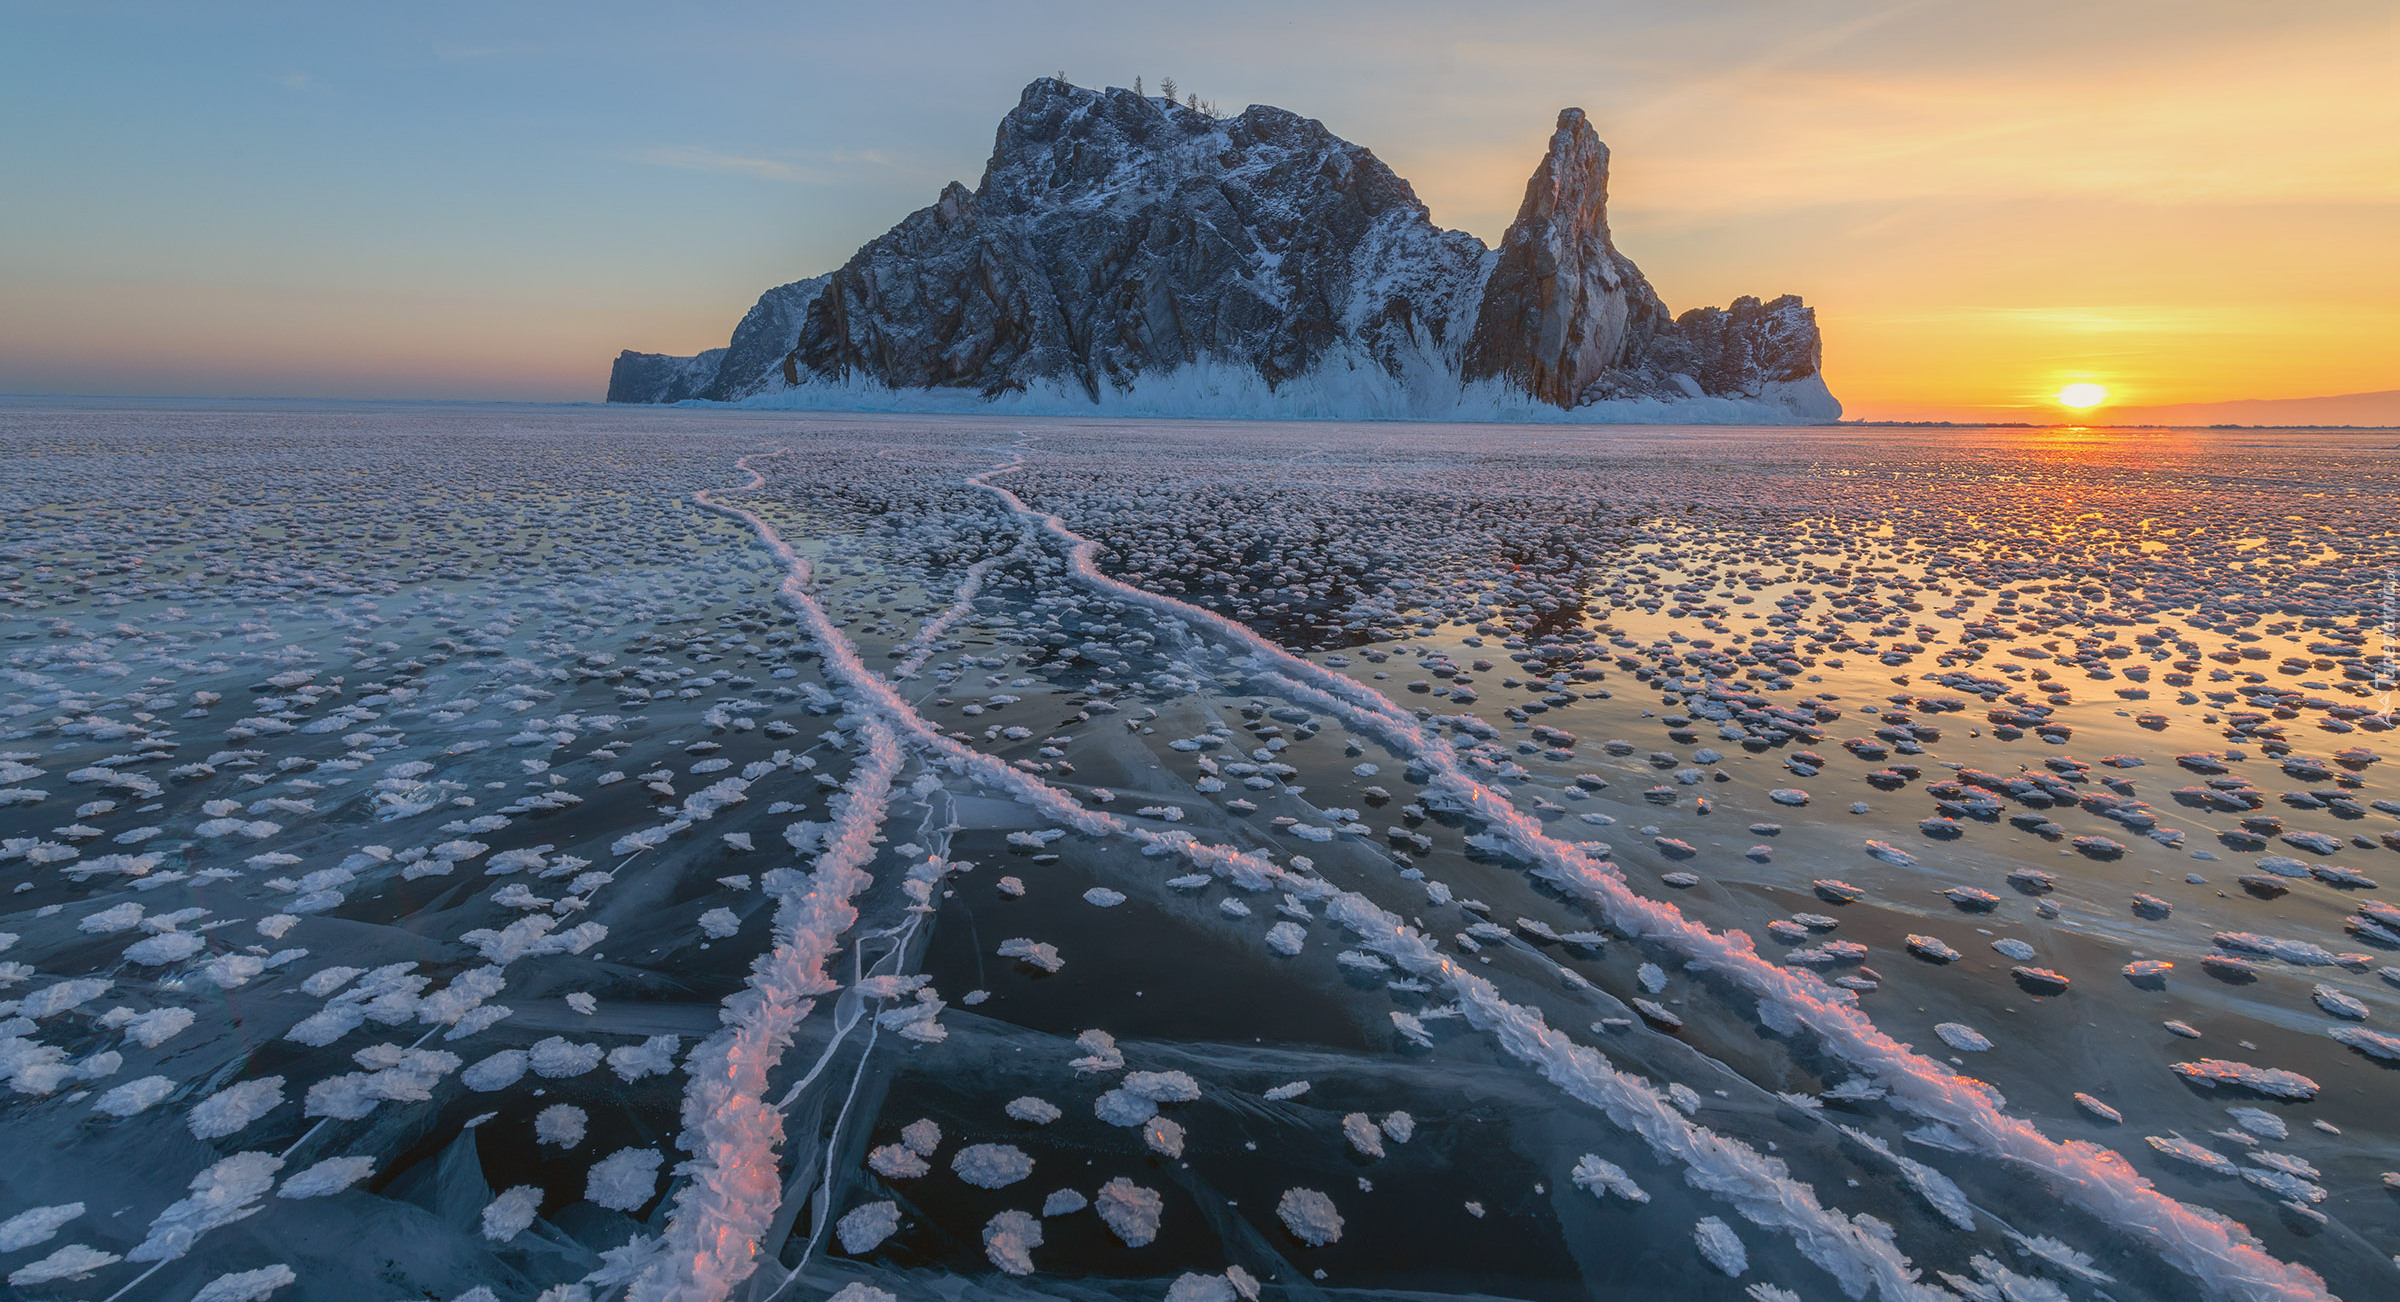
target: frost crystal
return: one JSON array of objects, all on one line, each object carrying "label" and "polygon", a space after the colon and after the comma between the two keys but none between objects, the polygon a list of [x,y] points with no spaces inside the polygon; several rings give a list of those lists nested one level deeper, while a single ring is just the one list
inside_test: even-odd
[{"label": "frost crystal", "polygon": [[1381,1131],[1365,1113],[1349,1113],[1341,1119],[1341,1130],[1346,1140],[1361,1154],[1369,1158],[1379,1159],[1385,1156]]},{"label": "frost crystal", "polygon": [[614,1210],[631,1212],[650,1200],[655,1190],[658,1171],[664,1157],[654,1149],[628,1147],[615,1152],[594,1165],[587,1175],[586,1198],[600,1206]]},{"label": "frost crystal", "polygon": [[548,1037],[531,1046],[528,1059],[531,1068],[536,1074],[553,1079],[570,1078],[587,1073],[598,1066],[603,1056],[601,1048],[596,1044],[571,1042],[562,1037]]},{"label": "frost crystal", "polygon": [[545,1108],[535,1116],[535,1127],[538,1143],[570,1149],[580,1144],[586,1133],[587,1115],[583,1109],[567,1104],[556,1104]]},{"label": "frost crystal", "polygon": [[1191,1076],[1181,1071],[1153,1072],[1130,1072],[1123,1078],[1121,1088],[1158,1103],[1194,1101],[1200,1097],[1200,1088]]},{"label": "frost crystal", "polygon": [[1593,1154],[1587,1154],[1579,1159],[1571,1175],[1573,1182],[1599,1196],[1612,1193],[1633,1202],[1648,1203],[1651,1196],[1633,1181],[1623,1169]]},{"label": "frost crystal", "polygon": [[221,1275],[202,1287],[193,1297],[192,1302],[261,1302],[279,1289],[295,1282],[297,1277],[289,1266],[279,1263],[267,1267]]},{"label": "frost crystal", "polygon": [[969,1184],[988,1189],[1002,1188],[1027,1178],[1035,1165],[1032,1158],[1014,1146],[988,1143],[963,1147],[954,1156],[951,1163],[953,1171]]},{"label": "frost crystal", "polygon": [[1157,1114],[1157,1103],[1150,1098],[1126,1089],[1112,1089],[1102,1094],[1095,1102],[1094,1111],[1099,1118],[1111,1125],[1130,1128],[1140,1126]]},{"label": "frost crystal", "polygon": [[1097,1197],[1097,1213],[1110,1230],[1131,1247],[1144,1247],[1156,1238],[1163,1209],[1163,1200],[1157,1192],[1137,1185],[1122,1177],[1116,1177],[1102,1186]]},{"label": "frost crystal", "polygon": [[1709,1217],[1698,1221],[1694,1228],[1694,1238],[1701,1255],[1718,1270],[1728,1276],[1737,1277],[1745,1272],[1748,1264],[1746,1251],[1738,1236],[1721,1218]]},{"label": "frost crystal", "polygon": [[285,1178],[277,1192],[279,1197],[289,1199],[324,1197],[344,1191],[372,1173],[375,1159],[363,1156],[346,1156],[326,1159],[294,1175]]},{"label": "frost crystal", "polygon": [[95,1111],[119,1117],[130,1117],[148,1109],[167,1098],[175,1089],[175,1082],[169,1077],[154,1075],[135,1080],[109,1090],[93,1106]]},{"label": "frost crystal", "polygon": [[887,1200],[863,1204],[847,1212],[836,1225],[836,1233],[844,1252],[854,1255],[863,1255],[871,1251],[898,1230],[901,1216],[897,1203]]},{"label": "frost crystal", "polygon": [[1010,1210],[995,1215],[985,1226],[983,1236],[987,1257],[995,1267],[1011,1275],[1030,1275],[1034,1268],[1029,1253],[1043,1243],[1043,1233],[1040,1221],[1024,1211]]},{"label": "frost crystal", "polygon": [[2228,1085],[2247,1089],[2260,1094],[2297,1101],[2307,1101],[2317,1094],[2319,1087],[2314,1080],[2294,1072],[2262,1068],[2234,1060],[2204,1059],[2172,1064],[2172,1069],[2187,1080],[2204,1085]]},{"label": "frost crystal", "polygon": [[500,1193],[486,1206],[481,1215],[481,1226],[484,1237],[495,1242],[508,1242],[529,1227],[536,1218],[542,1198],[541,1188],[529,1185],[519,1185]]},{"label": "frost crystal", "polygon": [[257,1201],[271,1189],[284,1160],[266,1152],[243,1152],[219,1161],[190,1179],[190,1194],[163,1209],[152,1221],[145,1239],[126,1255],[130,1260],[149,1262],[175,1260],[188,1252],[199,1237],[210,1230],[244,1218],[258,1211]]},{"label": "frost crystal", "polygon": [[45,1257],[16,1269],[7,1278],[12,1286],[23,1288],[64,1280],[76,1280],[122,1260],[117,1254],[100,1251],[83,1244],[71,1244],[57,1250]]},{"label": "frost crystal", "polygon": [[0,1253],[13,1252],[48,1241],[64,1226],[82,1215],[86,1207],[81,1202],[31,1208],[0,1222]]},{"label": "frost crystal", "polygon": [[1046,1100],[1033,1096],[1023,1096],[1009,1102],[1005,1108],[1006,1114],[1013,1119],[1039,1125],[1046,1125],[1058,1119],[1062,1114],[1061,1109]]},{"label": "frost crystal", "polygon": [[1017,959],[1051,974],[1063,968],[1063,961],[1055,945],[1044,942],[1038,943],[1026,938],[1015,938],[1002,941],[997,952],[1000,957]]},{"label": "frost crystal", "polygon": [[1331,1199],[1321,1192],[1304,1188],[1292,1188],[1282,1195],[1277,1207],[1277,1216],[1294,1236],[1309,1246],[1321,1247],[1340,1240],[1344,1222]]}]

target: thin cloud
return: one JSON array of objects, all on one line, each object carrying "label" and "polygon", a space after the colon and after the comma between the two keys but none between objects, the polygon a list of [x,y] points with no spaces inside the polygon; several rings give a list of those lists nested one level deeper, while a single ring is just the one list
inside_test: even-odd
[{"label": "thin cloud", "polygon": [[2257,330],[2257,309],[2168,306],[2033,307],[1967,306],[1919,313],[1877,314],[1877,319],[1894,324],[1921,325],[1949,325],[1964,322],[1982,322],[2043,332],[2140,335],[2216,333],[2244,333]]},{"label": "thin cloud", "polygon": [[814,159],[734,154],[695,144],[642,148],[626,155],[628,160],[644,165],[786,183],[830,184],[855,179],[864,171],[913,171],[910,167],[876,151],[833,151]]},{"label": "thin cloud", "polygon": [[544,47],[533,45],[496,45],[492,46],[455,46],[437,47],[434,51],[436,58],[445,61],[460,61],[477,60],[512,55],[520,55],[540,53]]}]

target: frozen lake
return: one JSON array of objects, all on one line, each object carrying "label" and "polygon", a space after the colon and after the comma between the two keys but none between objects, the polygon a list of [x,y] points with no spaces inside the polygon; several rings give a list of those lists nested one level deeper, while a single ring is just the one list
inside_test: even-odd
[{"label": "frozen lake", "polygon": [[22,1298],[439,1300],[1396,1297],[1567,1299],[2376,1299],[2400,1290],[2400,899],[2400,785],[2391,762],[2400,571],[2400,431],[1555,428],[820,416],[707,410],[15,399],[0,403],[0,1126],[0,1272]]}]

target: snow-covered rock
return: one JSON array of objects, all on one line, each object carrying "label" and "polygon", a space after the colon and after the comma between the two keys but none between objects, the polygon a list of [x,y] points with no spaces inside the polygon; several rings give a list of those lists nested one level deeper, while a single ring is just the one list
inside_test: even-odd
[{"label": "snow-covered rock", "polygon": [[672,403],[689,399],[729,401],[747,397],[773,376],[798,339],[806,313],[831,276],[820,275],[767,290],[736,327],[729,346],[686,357],[623,351],[613,363],[606,401],[613,403]]},{"label": "snow-covered rock", "polygon": [[1097,91],[1043,77],[1004,119],[979,186],[952,185],[829,274],[767,291],[724,348],[687,358],[627,352],[615,360],[609,402],[735,401],[769,407],[961,409],[1173,415],[1712,422],[1825,422],[1841,412],[1819,375],[1820,340],[1812,311],[1790,296],[1672,314],[1610,238],[1606,217],[1608,154],[1581,109],[1565,109],[1501,248],[1435,226],[1411,187],[1372,153],[1287,110],[1255,104],[1232,118],[1120,89]]}]

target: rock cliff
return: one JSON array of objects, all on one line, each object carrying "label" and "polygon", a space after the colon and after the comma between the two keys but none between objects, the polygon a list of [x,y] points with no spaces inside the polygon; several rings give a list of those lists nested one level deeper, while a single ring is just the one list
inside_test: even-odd
[{"label": "rock cliff", "polygon": [[737,401],[752,397],[772,382],[784,359],[797,342],[805,315],[831,276],[822,275],[768,289],[735,327],[729,346],[686,357],[623,351],[613,365],[606,401],[613,403],[670,403],[691,399]]},{"label": "rock cliff", "polygon": [[723,349],[688,360],[628,352],[618,359],[610,401],[669,402],[692,398],[788,406],[1008,407],[1018,410],[1118,410],[1171,414],[1569,418],[1823,420],[1840,413],[1818,374],[1820,345],[1812,312],[1793,297],[1671,314],[1638,268],[1612,245],[1607,218],[1608,153],[1580,109],[1565,110],[1500,248],[1436,226],[1409,185],[1373,154],[1286,110],[1256,105],[1229,119],[1123,90],[1093,91],[1048,78],[1032,83],[1002,123],[979,186],[952,185],[827,275],[768,291]]}]

